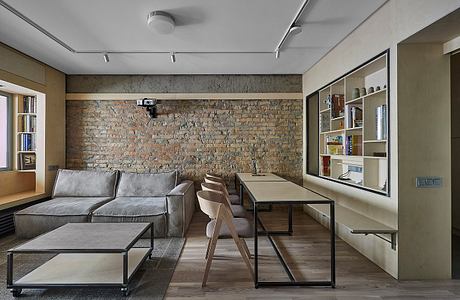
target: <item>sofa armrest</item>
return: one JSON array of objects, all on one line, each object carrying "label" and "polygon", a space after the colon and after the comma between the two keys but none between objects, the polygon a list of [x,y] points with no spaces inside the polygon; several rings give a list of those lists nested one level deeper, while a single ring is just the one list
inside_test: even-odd
[{"label": "sofa armrest", "polygon": [[168,193],[166,197],[168,214],[167,220],[168,224],[168,236],[183,237],[186,233],[194,212],[196,199],[193,181],[185,180]]}]

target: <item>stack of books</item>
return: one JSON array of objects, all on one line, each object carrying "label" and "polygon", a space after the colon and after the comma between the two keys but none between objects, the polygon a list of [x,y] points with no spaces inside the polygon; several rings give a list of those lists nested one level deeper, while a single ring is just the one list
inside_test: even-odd
[{"label": "stack of books", "polygon": [[384,103],[383,105],[376,107],[376,139],[379,140],[386,140],[387,138],[387,107]]},{"label": "stack of books", "polygon": [[30,133],[21,133],[19,143],[20,141],[20,151],[35,151],[36,147],[35,140],[35,135]]},{"label": "stack of books", "polygon": [[326,140],[327,154],[336,155],[342,155],[343,153],[343,137],[340,135],[336,135],[338,136],[328,136]]},{"label": "stack of books", "polygon": [[23,126],[23,131],[26,132],[36,132],[36,116],[34,115],[24,115],[22,116]]},{"label": "stack of books", "polygon": [[37,105],[35,96],[24,96],[23,101],[23,112],[26,113],[36,113],[36,107]]},{"label": "stack of books", "polygon": [[346,155],[358,155],[358,156],[362,155],[362,135],[348,135],[350,136],[346,136]]},{"label": "stack of books", "polygon": [[330,176],[330,156],[323,156],[322,159],[322,175],[325,176]]}]

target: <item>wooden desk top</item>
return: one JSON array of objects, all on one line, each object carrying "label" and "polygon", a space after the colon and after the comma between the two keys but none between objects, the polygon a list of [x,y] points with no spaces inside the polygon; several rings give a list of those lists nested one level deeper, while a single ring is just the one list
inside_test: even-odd
[{"label": "wooden desk top", "polygon": [[314,192],[288,181],[282,182],[245,182],[246,189],[251,193],[254,199],[253,200],[257,202],[298,202],[300,203],[306,201],[333,201]]},{"label": "wooden desk top", "polygon": [[281,177],[271,173],[259,173],[258,175],[254,175],[251,173],[237,173],[237,175],[241,181],[246,182],[283,182],[287,181],[287,180]]}]

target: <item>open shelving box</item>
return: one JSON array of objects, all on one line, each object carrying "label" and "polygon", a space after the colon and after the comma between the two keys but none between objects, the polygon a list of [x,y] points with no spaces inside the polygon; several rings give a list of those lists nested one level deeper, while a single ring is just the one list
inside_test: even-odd
[{"label": "open shelving box", "polygon": [[[388,175],[389,171],[389,141],[388,137],[389,111],[389,90],[388,65],[389,53],[387,51],[323,88],[319,92],[319,122],[318,126],[319,132],[319,176],[350,185],[357,186],[379,193],[389,195]],[[359,88],[360,96],[355,92]],[[367,93],[362,93],[363,87]],[[368,91],[372,87],[375,91]]]}]

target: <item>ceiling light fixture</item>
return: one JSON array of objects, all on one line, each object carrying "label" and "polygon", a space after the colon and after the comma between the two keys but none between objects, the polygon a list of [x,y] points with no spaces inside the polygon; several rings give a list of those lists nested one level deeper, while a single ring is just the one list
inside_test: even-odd
[{"label": "ceiling light fixture", "polygon": [[175,28],[175,21],[172,15],[166,12],[160,11],[153,11],[148,14],[147,21],[148,26],[160,34],[169,34],[173,32]]},{"label": "ceiling light fixture", "polygon": [[175,52],[170,52],[171,62],[174,63],[176,62],[176,59]]},{"label": "ceiling light fixture", "polygon": [[281,50],[288,37],[299,33],[302,31],[302,27],[298,23],[298,21],[305,10],[310,1],[311,0],[305,0],[302,5],[299,9],[295,17],[291,23],[289,27],[285,33],[275,49],[275,58],[279,58],[279,53]]},{"label": "ceiling light fixture", "polygon": [[109,57],[107,53],[103,53],[105,54],[103,55],[105,63],[108,63],[110,61],[109,58]]}]

